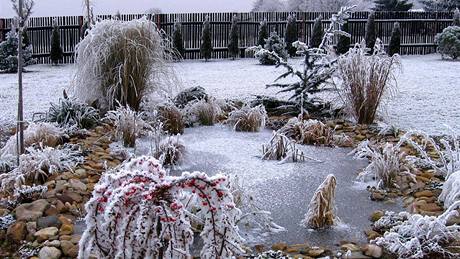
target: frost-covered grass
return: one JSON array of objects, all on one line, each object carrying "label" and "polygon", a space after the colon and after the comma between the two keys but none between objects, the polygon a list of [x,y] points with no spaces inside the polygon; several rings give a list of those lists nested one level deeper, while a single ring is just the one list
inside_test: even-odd
[{"label": "frost-covered grass", "polygon": [[[460,92],[457,87],[459,80],[460,62],[454,62],[441,59],[440,55],[427,55],[423,56],[401,56],[403,71],[398,80],[399,92],[388,103],[382,118],[388,123],[404,129],[414,128],[423,130],[429,133],[443,133],[445,129],[442,124],[452,125],[455,131],[460,132],[460,113],[455,100],[460,99]],[[254,95],[264,95],[275,96],[278,89],[273,88],[265,89],[266,84],[273,83],[280,71],[273,66],[263,66],[258,64],[258,60],[249,58],[232,61],[228,60],[213,60],[206,62],[199,60],[188,60],[174,65],[183,87],[202,86],[212,96],[219,98],[249,98]],[[57,102],[62,95],[62,89],[71,87],[72,74],[75,72],[73,64],[56,67],[45,65],[34,65],[26,68],[31,72],[24,75],[24,87],[25,119],[30,120],[34,112],[43,112],[47,110],[50,102]],[[0,125],[15,123],[17,92],[17,77],[13,74],[0,74]],[[291,59],[289,62],[300,64],[303,59]],[[278,97],[287,97],[285,94]]]}]

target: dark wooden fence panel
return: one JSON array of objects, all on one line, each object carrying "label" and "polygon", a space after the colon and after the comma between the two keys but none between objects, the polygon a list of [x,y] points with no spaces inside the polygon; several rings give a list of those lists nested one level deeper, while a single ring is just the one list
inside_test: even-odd
[{"label": "dark wooden fence panel", "polygon": [[[280,35],[284,35],[287,17],[291,14],[296,15],[300,41],[308,42],[310,38],[314,21],[317,17],[321,16],[323,20],[323,26],[326,28],[333,13],[325,12],[299,12],[295,13],[281,12],[266,13],[261,11],[253,13],[198,13],[160,14],[150,17],[167,35],[172,36],[175,21],[181,21],[184,43],[186,50],[186,59],[199,59],[202,25],[208,15],[210,20],[214,47],[213,58],[228,58],[227,48],[232,18],[235,14],[238,18],[240,27],[240,39],[241,57],[245,56],[244,49],[256,44],[260,21],[267,20],[269,31],[275,31]],[[401,26],[401,54],[405,55],[416,54],[427,54],[436,52],[434,36],[452,23],[452,13],[445,12],[439,13],[417,12],[377,12],[376,17],[377,36],[382,39],[385,44],[389,42],[394,21],[398,21]],[[29,37],[33,47],[33,52],[39,63],[49,63],[50,41],[54,18],[60,27],[61,37],[61,43],[65,54],[64,63],[73,62],[74,50],[81,37],[81,29],[83,22],[83,16],[71,16],[67,17],[34,17],[30,19],[28,26]],[[349,27],[352,37],[351,42],[358,43],[364,38],[366,22],[369,12],[354,12],[349,21]],[[0,19],[0,42],[11,28],[12,19]],[[121,15],[121,19],[126,21],[141,18],[142,14]],[[112,15],[100,15],[98,19],[110,19]]]}]

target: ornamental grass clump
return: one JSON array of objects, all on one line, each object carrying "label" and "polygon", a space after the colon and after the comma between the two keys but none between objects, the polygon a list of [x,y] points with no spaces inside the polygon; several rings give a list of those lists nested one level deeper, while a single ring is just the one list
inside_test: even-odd
[{"label": "ornamental grass clump", "polygon": [[229,113],[229,118],[227,119],[227,123],[232,126],[235,131],[252,132],[257,132],[265,128],[265,124],[267,119],[267,114],[265,109],[263,105],[261,105],[254,107],[250,107],[249,105],[245,105],[240,109],[235,110]]},{"label": "ornamental grass clump", "polygon": [[331,146],[335,143],[334,136],[334,130],[328,126],[321,122],[316,120],[304,120],[300,118],[294,118],[289,120],[287,124],[280,129],[279,132],[299,144],[312,145],[320,145]]},{"label": "ornamental grass clump", "polygon": [[449,178],[444,184],[442,188],[442,191],[439,197],[439,201],[443,202],[444,206],[446,209],[456,202],[456,201],[460,201],[460,171],[451,174]]},{"label": "ornamental grass clump", "polygon": [[333,225],[336,220],[335,209],[335,199],[336,179],[334,175],[330,174],[326,178],[323,182],[318,188],[312,198],[310,202],[308,211],[305,216],[305,218],[302,222],[302,224],[309,228],[317,229],[321,229],[329,227]]},{"label": "ornamental grass clump", "polygon": [[53,122],[59,124],[60,127],[76,127],[82,129],[90,129],[94,127],[98,124],[100,118],[99,111],[92,107],[80,102],[67,98],[58,100],[60,101],[56,104],[52,103],[50,108],[46,115],[44,120],[48,122]]},{"label": "ornamental grass clump", "polygon": [[199,100],[188,104],[184,109],[186,117],[187,124],[192,125],[196,123],[206,126],[211,126],[217,123],[219,116],[223,113],[218,103],[213,99],[211,98],[207,100]]},{"label": "ornamental grass clump", "polygon": [[185,122],[182,112],[175,105],[170,103],[166,103],[166,104],[159,105],[157,108],[158,114],[158,118],[163,124],[163,129],[172,135],[180,134],[184,134]]},{"label": "ornamental grass clump", "polygon": [[291,141],[288,137],[278,132],[274,131],[272,137],[268,143],[262,146],[262,160],[280,160],[282,163],[290,161],[293,162],[305,161],[305,157],[303,152],[295,147],[295,143]]},{"label": "ornamental grass clump", "polygon": [[379,108],[385,98],[390,97],[397,89],[396,73],[400,69],[401,65],[399,55],[387,56],[383,51],[383,46],[378,39],[372,55],[368,55],[368,51],[364,42],[350,49],[347,55],[343,55],[338,58],[338,72],[342,87],[339,89],[339,93],[348,111],[356,120],[360,124],[369,124],[373,123]]},{"label": "ornamental grass clump", "polygon": [[227,177],[219,174],[212,177],[200,172],[185,172],[180,176],[169,176],[158,161],[151,157],[140,157],[134,159],[114,171],[105,172],[95,187],[92,197],[85,206],[87,213],[85,219],[87,227],[80,240],[78,258],[83,259],[93,255],[103,258],[169,258],[180,259],[191,258],[191,248],[194,238],[189,216],[191,212],[186,210],[186,204],[182,203],[182,197],[191,196],[198,200],[205,220],[203,229],[200,234],[203,243],[200,254],[200,258],[229,258],[241,256],[244,252],[242,245],[243,240],[238,233],[236,223],[242,213],[236,207],[233,201],[233,196],[227,187],[228,183]]},{"label": "ornamental grass clump", "polygon": [[136,138],[142,134],[144,129],[147,125],[142,118],[143,114],[135,111],[128,107],[120,107],[115,111],[109,111],[106,116],[109,121],[113,123],[116,129],[116,136],[123,141],[123,145],[126,147],[135,147]]},{"label": "ornamental grass clump", "polygon": [[75,76],[74,96],[87,104],[96,104],[104,111],[116,109],[117,105],[130,106],[133,110],[138,111],[142,100],[147,94],[152,93],[161,96],[169,96],[176,84],[175,74],[171,64],[175,51],[167,40],[153,22],[144,17],[138,20],[124,21],[114,19],[101,21],[92,26],[91,30],[87,30],[87,35],[76,47],[76,64],[77,70]]},{"label": "ornamental grass clump", "polygon": [[157,149],[155,150],[154,155],[155,158],[158,159],[163,166],[172,166],[177,165],[181,162],[184,157],[186,149],[185,144],[181,139],[179,135],[175,136],[171,136],[167,137],[160,142]]}]

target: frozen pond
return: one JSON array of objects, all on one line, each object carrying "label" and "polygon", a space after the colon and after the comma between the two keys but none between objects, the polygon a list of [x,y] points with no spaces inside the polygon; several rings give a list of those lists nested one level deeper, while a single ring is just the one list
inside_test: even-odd
[{"label": "frozen pond", "polygon": [[[368,218],[372,212],[378,209],[401,210],[400,206],[374,202],[368,198],[369,194],[365,189],[365,185],[354,182],[356,174],[367,162],[353,160],[347,154],[349,149],[329,148],[319,148],[311,146],[300,146],[306,155],[320,160],[323,162],[308,161],[301,163],[278,164],[277,161],[262,161],[259,157],[262,144],[268,141],[271,136],[271,132],[267,130],[259,133],[246,133],[234,132],[224,126],[214,126],[212,127],[200,127],[187,129],[183,137],[188,152],[186,162],[178,171],[202,171],[212,175],[219,172],[230,174],[237,174],[243,182],[246,190],[259,200],[262,209],[271,211],[276,223],[286,228],[289,231],[272,235],[264,240],[264,243],[286,242],[291,244],[306,243],[313,245],[330,245],[338,243],[343,240],[354,241],[365,241],[363,230],[369,228],[370,224]],[[328,174],[334,174],[337,178],[337,211],[342,223],[330,230],[325,230],[320,232],[308,230],[300,225],[314,192]]]}]

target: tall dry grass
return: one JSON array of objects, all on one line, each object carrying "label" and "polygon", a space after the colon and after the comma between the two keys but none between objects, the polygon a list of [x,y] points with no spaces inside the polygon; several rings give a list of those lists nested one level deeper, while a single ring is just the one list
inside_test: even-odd
[{"label": "tall dry grass", "polygon": [[338,68],[339,76],[342,82],[342,86],[339,92],[348,110],[352,114],[359,124],[372,124],[375,118],[382,101],[396,91],[397,87],[396,75],[401,66],[400,59],[398,55],[390,57],[382,52],[383,47],[379,39],[375,46],[373,55],[367,55],[367,50],[364,43],[362,43],[349,50],[348,54],[338,57]]}]

